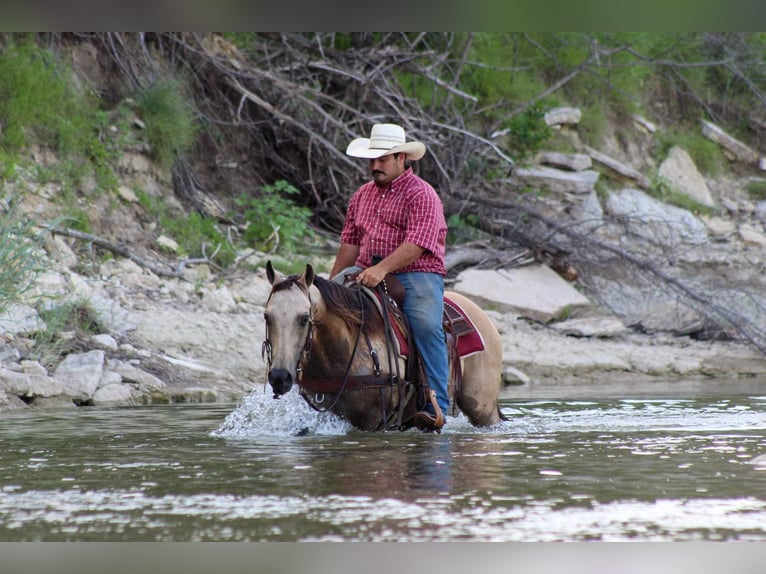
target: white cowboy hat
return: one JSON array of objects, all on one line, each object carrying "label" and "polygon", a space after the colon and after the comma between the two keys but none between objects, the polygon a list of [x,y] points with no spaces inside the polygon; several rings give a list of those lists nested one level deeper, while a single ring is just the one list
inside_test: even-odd
[{"label": "white cowboy hat", "polygon": [[394,124],[377,124],[372,127],[370,138],[356,138],[347,147],[346,154],[353,157],[372,159],[396,153],[406,153],[409,160],[419,160],[424,156],[426,149],[424,144],[416,141],[405,142],[405,130],[401,126]]}]

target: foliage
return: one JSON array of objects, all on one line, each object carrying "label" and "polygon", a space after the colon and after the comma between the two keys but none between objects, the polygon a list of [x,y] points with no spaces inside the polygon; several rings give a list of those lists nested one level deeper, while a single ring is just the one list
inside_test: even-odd
[{"label": "foliage", "polygon": [[43,253],[39,244],[41,240],[40,235],[36,233],[32,222],[21,220],[12,213],[5,213],[0,221],[0,310],[8,305],[20,301],[24,293],[29,290],[38,274],[42,270],[43,258]]},{"label": "foliage", "polygon": [[757,200],[766,200],[766,180],[760,179],[755,179],[750,181],[747,185],[747,191],[750,197]]},{"label": "foliage", "polygon": [[517,159],[520,163],[535,155],[552,135],[552,131],[544,120],[545,109],[542,103],[537,102],[521,113],[512,117],[508,123],[509,134],[508,139],[508,146],[514,152]]},{"label": "foliage", "polygon": [[54,54],[31,43],[16,45],[12,43],[0,55],[0,123],[3,127],[0,137],[0,146],[9,152],[17,152],[35,143],[55,149],[62,160],[56,168],[64,180],[71,181],[73,185],[78,184],[89,169],[94,171],[101,187],[108,187],[114,184],[115,178],[107,162],[108,154],[95,129],[99,110],[99,101],[95,96],[77,89],[70,80],[71,72]]},{"label": "foliage", "polygon": [[139,91],[136,97],[136,110],[143,120],[153,156],[162,166],[169,168],[176,158],[188,152],[194,143],[197,131],[194,108],[185,94],[184,85],[180,81],[173,79],[160,79]]},{"label": "foliage", "polygon": [[666,157],[672,147],[677,146],[683,148],[690,156],[701,173],[710,176],[717,176],[723,171],[723,156],[718,145],[698,133],[676,130],[664,130],[657,135],[658,147],[658,155],[660,159]]},{"label": "foliage", "polygon": [[184,215],[172,215],[160,198],[153,197],[142,191],[138,191],[137,196],[140,203],[149,215],[157,220],[161,229],[177,242],[181,251],[179,255],[194,258],[208,257],[216,263],[224,267],[230,265],[236,258],[235,248],[228,240],[226,235],[219,227],[218,221],[195,212]]},{"label": "foliage", "polygon": [[35,332],[33,338],[35,343],[33,356],[46,368],[50,368],[58,364],[62,356],[73,351],[80,350],[78,346],[78,340],[90,335],[97,334],[103,331],[96,312],[86,301],[62,301],[57,304],[50,302],[38,305],[38,315],[46,327]]},{"label": "foliage", "polygon": [[309,225],[312,214],[310,209],[296,205],[288,196],[300,195],[298,189],[284,180],[278,180],[274,184],[261,187],[259,195],[254,197],[243,194],[235,200],[237,205],[244,208],[243,215],[247,225],[243,237],[246,242],[264,251],[281,251],[291,252],[305,240],[311,238],[313,233]]},{"label": "foliage", "polygon": [[463,216],[459,214],[452,214],[447,220],[448,228],[447,243],[451,245],[463,243],[485,237],[486,233],[479,228],[479,218],[474,214],[467,214]]},{"label": "foliage", "polygon": [[648,192],[648,194],[664,202],[687,210],[693,213],[708,215],[714,214],[714,209],[698,202],[689,196],[675,189],[665,177],[658,176],[652,180],[652,184]]}]

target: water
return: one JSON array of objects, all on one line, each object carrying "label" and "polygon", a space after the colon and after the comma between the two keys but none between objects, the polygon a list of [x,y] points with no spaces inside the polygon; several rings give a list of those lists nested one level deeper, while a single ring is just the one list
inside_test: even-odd
[{"label": "water", "polygon": [[1,414],[0,424],[0,541],[659,541],[766,540],[766,462],[757,465],[756,457],[766,454],[766,381],[710,382],[642,386],[640,392],[628,386],[523,387],[504,390],[502,409],[511,420],[493,429],[474,429],[462,416],[450,419],[442,435],[423,435],[415,431],[376,434],[357,432],[331,415],[314,413],[293,393],[277,401],[259,388],[239,405],[167,406]]}]

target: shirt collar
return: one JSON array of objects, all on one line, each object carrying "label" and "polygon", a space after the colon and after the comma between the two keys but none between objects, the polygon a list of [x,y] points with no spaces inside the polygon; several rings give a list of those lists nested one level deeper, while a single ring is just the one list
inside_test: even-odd
[{"label": "shirt collar", "polygon": [[408,167],[404,172],[383,186],[378,186],[376,183],[376,187],[380,190],[386,190],[393,189],[394,184],[398,184],[406,182],[409,178],[413,176],[414,174],[412,167]]}]

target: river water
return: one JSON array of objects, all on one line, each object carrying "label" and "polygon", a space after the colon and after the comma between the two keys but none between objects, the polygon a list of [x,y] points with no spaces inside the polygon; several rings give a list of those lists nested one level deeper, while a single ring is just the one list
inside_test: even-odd
[{"label": "river water", "polygon": [[510,420],[493,429],[475,429],[461,416],[450,418],[442,435],[424,435],[414,431],[374,434],[355,431],[331,415],[314,413],[294,392],[276,401],[260,387],[239,404],[187,405],[0,413],[0,540],[8,541],[766,541],[766,461],[759,465],[756,457],[766,454],[766,380],[627,385],[529,386],[504,389],[501,407]]}]

